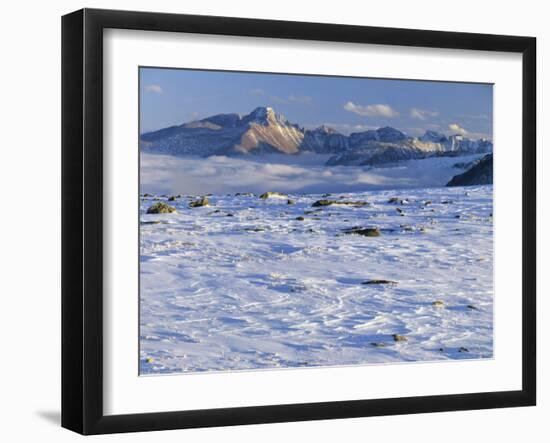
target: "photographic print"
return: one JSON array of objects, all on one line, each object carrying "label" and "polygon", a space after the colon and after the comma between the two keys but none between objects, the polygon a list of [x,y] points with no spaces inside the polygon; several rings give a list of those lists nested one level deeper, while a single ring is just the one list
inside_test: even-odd
[{"label": "photographic print", "polygon": [[486,359],[493,358],[493,85],[478,83],[180,69],[161,67],[139,67],[139,127],[140,173],[139,209],[140,275],[140,375],[171,374]]}]

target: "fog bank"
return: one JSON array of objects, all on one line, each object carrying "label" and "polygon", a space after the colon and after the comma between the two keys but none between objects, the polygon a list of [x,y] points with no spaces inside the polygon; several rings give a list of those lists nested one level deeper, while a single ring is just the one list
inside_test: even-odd
[{"label": "fog bank", "polygon": [[212,156],[207,158],[197,157],[179,157],[159,154],[141,153],[141,166],[140,170],[141,192],[160,194],[168,193],[177,194],[223,194],[241,192],[261,193],[269,190],[292,193],[331,193],[389,189],[443,186],[454,176],[464,171],[453,167],[457,162],[467,162],[480,156],[470,156],[457,158],[445,157],[406,161],[393,166],[381,167],[324,166],[329,156],[312,154],[293,156],[276,155],[240,157]]}]

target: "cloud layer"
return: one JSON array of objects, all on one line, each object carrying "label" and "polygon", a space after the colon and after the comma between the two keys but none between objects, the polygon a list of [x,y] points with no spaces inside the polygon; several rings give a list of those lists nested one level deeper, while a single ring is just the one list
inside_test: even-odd
[{"label": "cloud layer", "polygon": [[378,168],[337,166],[331,167],[323,166],[329,156],[313,154],[305,154],[297,156],[271,155],[267,157],[236,157],[215,156],[207,158],[191,157],[177,157],[165,155],[142,153],[140,174],[141,192],[160,194],[169,193],[199,195],[210,193],[219,194],[242,192],[262,193],[266,191],[274,191],[300,193],[348,192],[393,188],[439,186],[443,185],[458,172],[453,166],[457,159],[444,157],[410,161],[395,167],[382,167]]}]

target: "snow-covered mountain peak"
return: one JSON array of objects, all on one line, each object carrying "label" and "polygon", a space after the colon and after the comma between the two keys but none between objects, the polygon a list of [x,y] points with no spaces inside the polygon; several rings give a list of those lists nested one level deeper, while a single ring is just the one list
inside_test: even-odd
[{"label": "snow-covered mountain peak", "polygon": [[448,140],[447,136],[439,132],[432,130],[427,130],[424,135],[423,135],[418,139],[421,141],[425,142],[440,143],[444,143]]},{"label": "snow-covered mountain peak", "polygon": [[383,142],[395,142],[404,140],[407,138],[406,134],[399,130],[389,126],[385,126],[376,130],[376,140]]},{"label": "snow-covered mountain peak", "polygon": [[274,109],[270,107],[257,107],[249,114],[243,117],[243,122],[248,123],[256,123],[264,125],[275,124],[283,125],[287,125],[288,121],[285,116],[279,113],[276,113]]},{"label": "snow-covered mountain peak", "polygon": [[322,125],[312,130],[312,132],[316,132],[326,134],[336,134],[339,132],[334,129],[324,124],[322,124]]}]

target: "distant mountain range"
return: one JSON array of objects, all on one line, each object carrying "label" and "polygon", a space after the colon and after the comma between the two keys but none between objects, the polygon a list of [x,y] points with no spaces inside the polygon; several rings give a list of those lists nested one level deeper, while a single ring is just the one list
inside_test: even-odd
[{"label": "distant mountain range", "polygon": [[433,131],[428,131],[420,137],[410,137],[398,129],[387,127],[344,135],[331,128],[324,125],[312,130],[306,129],[290,122],[281,114],[276,113],[271,107],[259,107],[243,117],[238,114],[219,114],[200,120],[169,127],[140,135],[141,150],[179,155],[197,155],[201,156],[259,154],[275,153],[292,155],[307,152],[334,155],[327,161],[327,165],[374,165],[412,159],[418,159],[436,155],[452,156],[491,153],[493,149],[493,143],[486,139],[473,140],[459,134],[449,136]]}]

